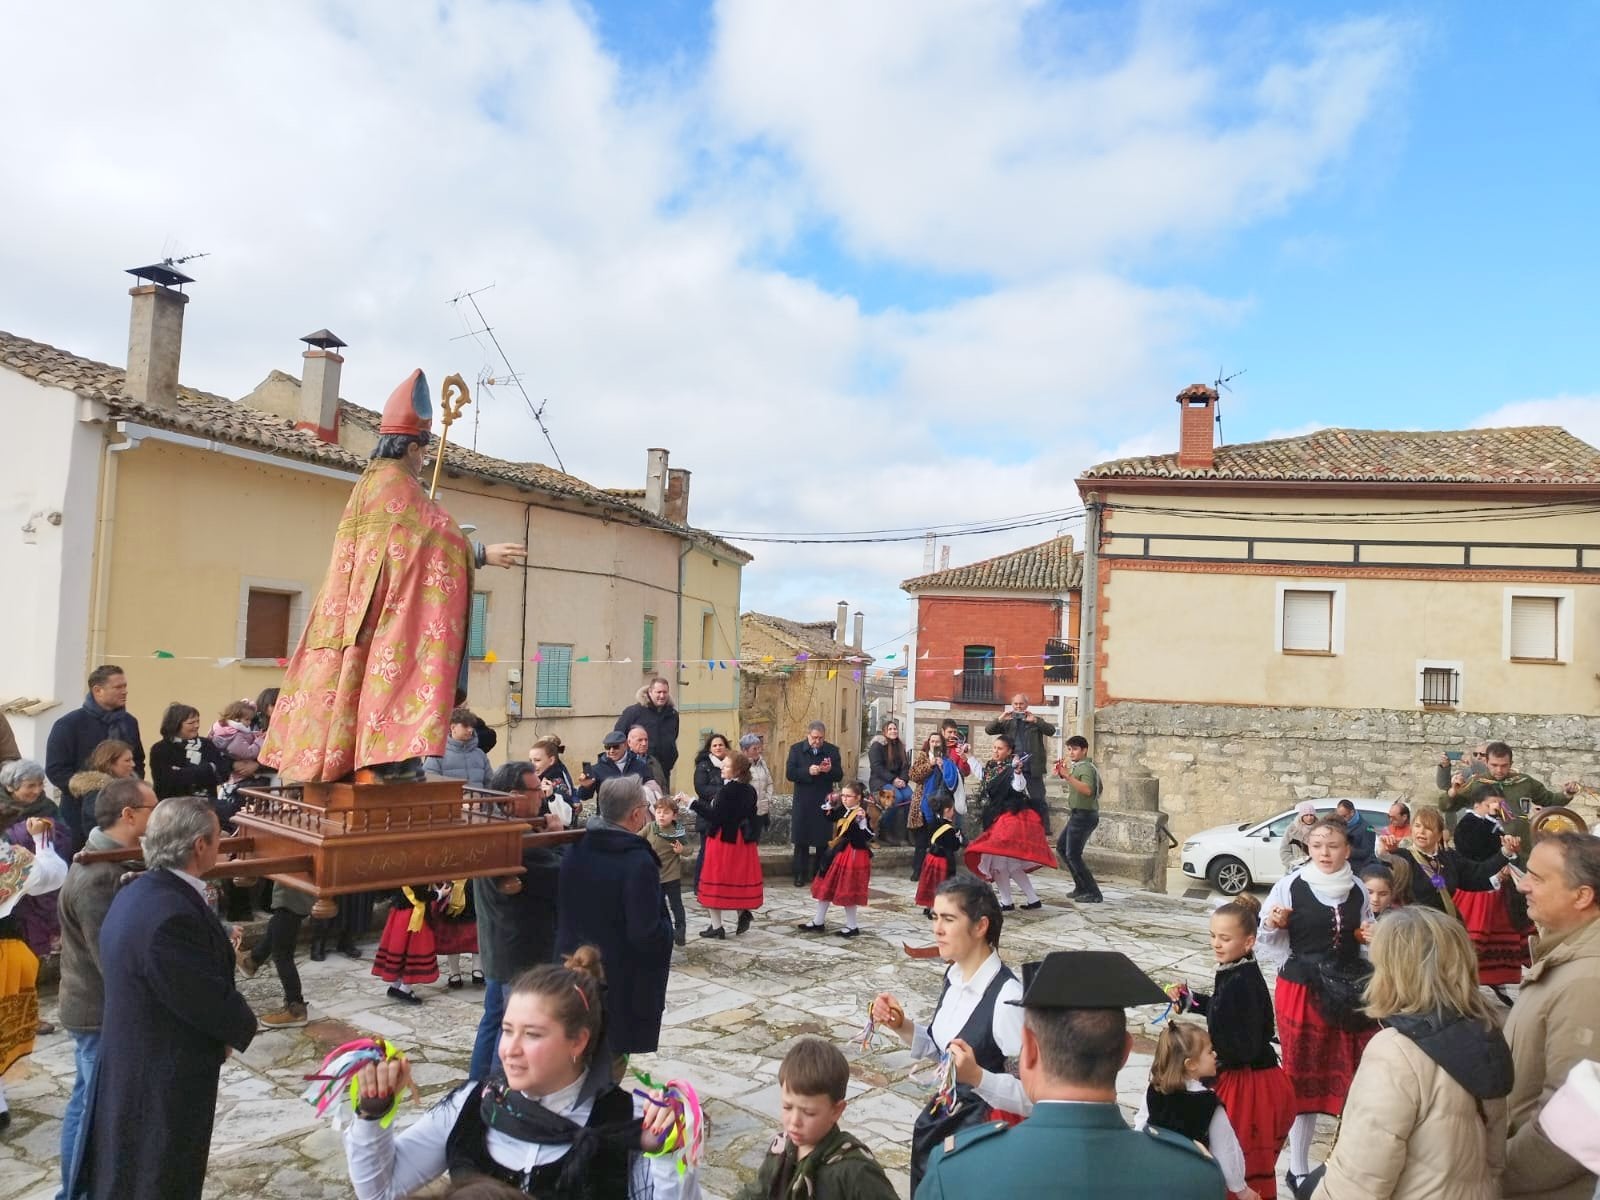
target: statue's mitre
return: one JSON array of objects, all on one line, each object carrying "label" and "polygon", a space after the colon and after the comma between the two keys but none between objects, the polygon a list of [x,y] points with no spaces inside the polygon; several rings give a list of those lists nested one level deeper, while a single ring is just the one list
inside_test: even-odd
[{"label": "statue's mitre", "polygon": [[394,390],[383,408],[379,429],[380,434],[414,435],[428,432],[431,426],[432,410],[429,385],[421,368],[415,370]]}]

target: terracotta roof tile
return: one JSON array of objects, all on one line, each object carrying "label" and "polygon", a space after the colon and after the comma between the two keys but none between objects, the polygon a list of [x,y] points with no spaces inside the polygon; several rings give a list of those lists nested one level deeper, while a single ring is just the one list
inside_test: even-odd
[{"label": "terracotta roof tile", "polygon": [[1073,551],[1073,538],[1068,534],[1043,543],[980,561],[950,568],[905,580],[900,586],[909,593],[947,590],[1004,590],[1061,592],[1081,587],[1082,553]]},{"label": "terracotta roof tile", "polygon": [[[358,473],[368,460],[336,444],[325,442],[287,419],[211,393],[180,386],[173,406],[143,403],[126,395],[124,369],[86,359],[0,330],[0,364],[47,385],[61,387],[105,404],[113,416]],[[753,556],[707,533],[651,515],[630,500],[542,464],[499,460],[451,443],[446,460],[446,474],[472,475],[600,505],[630,521],[683,533],[743,563]],[[380,414],[341,399],[341,418],[375,433]]]},{"label": "terracotta roof tile", "polygon": [[779,617],[751,611],[741,615],[741,622],[754,624],[784,642],[814,658],[840,660],[854,656],[864,665],[874,661],[872,656],[847,644],[836,641],[833,635],[836,627],[832,621],[798,622]]},{"label": "terracotta roof tile", "polygon": [[1389,431],[1331,428],[1296,437],[1216,447],[1213,467],[1205,470],[1179,468],[1176,453],[1123,459],[1097,464],[1083,473],[1082,479],[1145,478],[1292,481],[1341,481],[1460,484],[1600,485],[1600,452],[1558,426],[1530,426],[1506,428],[1434,431]]}]

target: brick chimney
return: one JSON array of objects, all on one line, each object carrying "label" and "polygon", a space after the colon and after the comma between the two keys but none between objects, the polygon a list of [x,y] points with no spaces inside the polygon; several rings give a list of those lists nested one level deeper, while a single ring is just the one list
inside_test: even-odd
[{"label": "brick chimney", "polygon": [[337,444],[339,425],[339,389],[343,358],[337,351],[348,345],[326,328],[300,338],[309,347],[303,355],[303,368],[298,406],[295,418],[295,427],[310,431],[322,441]]},{"label": "brick chimney", "polygon": [[143,282],[130,289],[131,307],[125,392],[134,400],[170,408],[175,405],[178,383],[184,307],[190,298],[177,289],[194,280],[165,263],[127,270]]},{"label": "brick chimney", "polygon": [[1218,391],[1204,384],[1193,384],[1181,391],[1176,398],[1181,409],[1180,440],[1178,455],[1179,469],[1208,470],[1213,467],[1216,407],[1218,399]]},{"label": "brick chimney", "polygon": [[665,515],[665,504],[668,473],[669,450],[661,448],[649,448],[647,452],[647,471],[643,507],[652,514],[659,517]]},{"label": "brick chimney", "polygon": [[668,468],[665,492],[663,517],[680,525],[688,525],[688,513],[691,472],[687,469]]},{"label": "brick chimney", "polygon": [[844,644],[846,640],[849,611],[847,602],[840,601],[837,605],[834,639],[837,643]]}]

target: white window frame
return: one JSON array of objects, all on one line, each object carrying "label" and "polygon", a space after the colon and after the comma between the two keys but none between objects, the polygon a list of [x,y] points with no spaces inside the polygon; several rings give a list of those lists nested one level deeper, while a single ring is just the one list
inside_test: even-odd
[{"label": "white window frame", "polygon": [[[1573,662],[1574,632],[1575,590],[1570,588],[1543,588],[1516,586],[1503,589],[1503,634],[1502,657],[1506,662],[1552,665]],[[1552,598],[1558,601],[1556,623],[1556,658],[1552,660],[1512,658],[1511,634],[1513,599],[1518,597],[1535,598]]]},{"label": "white window frame", "polygon": [[[1275,604],[1273,628],[1274,652],[1281,655],[1317,657],[1342,655],[1345,650],[1345,628],[1346,606],[1345,586],[1343,582],[1306,579],[1289,581],[1277,581],[1275,588]],[[1291,591],[1332,592],[1331,610],[1330,649],[1326,654],[1314,651],[1284,650],[1283,639],[1285,593]]]},{"label": "white window frame", "polygon": [[1424,691],[1422,679],[1423,671],[1437,669],[1457,672],[1457,700],[1454,706],[1431,706],[1435,709],[1442,710],[1448,708],[1453,711],[1466,711],[1466,675],[1463,661],[1431,660],[1415,660],[1415,703],[1419,709],[1424,707],[1423,700]]},{"label": "white window frame", "polygon": [[277,578],[242,576],[240,580],[234,657],[242,664],[277,666],[276,658],[249,658],[245,656],[248,627],[249,598],[251,590],[257,590],[287,594],[291,597],[290,601],[287,655],[292,655],[299,643],[309,616],[310,596],[302,581]]}]

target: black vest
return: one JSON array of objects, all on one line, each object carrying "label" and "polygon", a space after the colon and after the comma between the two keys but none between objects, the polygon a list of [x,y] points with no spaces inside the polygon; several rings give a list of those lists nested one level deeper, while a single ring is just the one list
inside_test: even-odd
[{"label": "black vest", "polygon": [[[567,1163],[567,1155],[524,1172],[501,1165],[491,1157],[487,1144],[488,1130],[482,1119],[482,1083],[472,1087],[446,1142],[446,1169],[455,1186],[479,1176],[487,1176],[543,1200],[627,1200],[630,1188],[631,1154],[604,1144],[583,1170],[577,1189],[561,1189],[559,1180]],[[632,1097],[614,1086],[597,1096],[585,1127],[590,1128],[628,1121],[633,1115]]]},{"label": "black vest", "polygon": [[1177,1133],[1209,1148],[1209,1128],[1213,1116],[1222,1103],[1211,1090],[1195,1091],[1184,1090],[1174,1093],[1162,1093],[1152,1085],[1147,1088],[1146,1103],[1149,1124]]},{"label": "black vest", "polygon": [[[1004,1073],[1006,1069],[1006,1056],[993,1038],[993,1015],[1001,988],[1016,977],[1003,962],[957,1036],[969,1045],[979,1066],[992,1073]],[[950,978],[947,971],[939,999],[929,1020],[929,1034],[932,1039],[932,1027],[950,987]],[[948,1047],[934,1042],[941,1053]]]},{"label": "black vest", "polygon": [[1361,972],[1360,944],[1355,937],[1362,921],[1363,892],[1354,884],[1345,898],[1336,909],[1322,902],[1302,877],[1296,876],[1290,887],[1291,914],[1288,929],[1291,953],[1279,974],[1292,981],[1308,985],[1316,980],[1320,963]]}]

